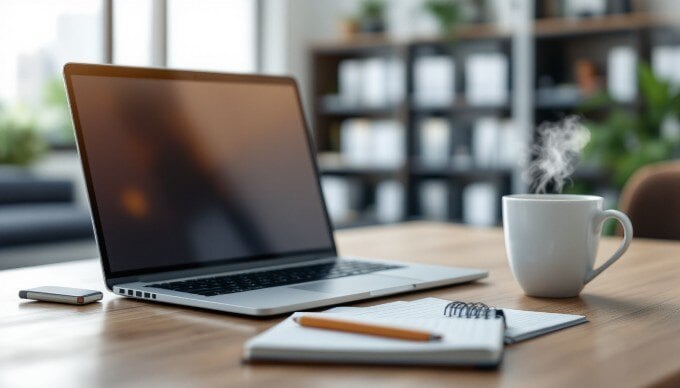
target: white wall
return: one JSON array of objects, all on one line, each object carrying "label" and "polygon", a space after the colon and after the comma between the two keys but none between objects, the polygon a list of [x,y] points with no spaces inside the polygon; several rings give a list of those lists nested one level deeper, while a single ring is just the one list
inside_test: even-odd
[{"label": "white wall", "polygon": [[310,62],[309,49],[312,44],[319,41],[335,39],[338,18],[342,15],[352,14],[359,6],[361,0],[346,0],[342,1],[326,0],[262,0],[262,19],[262,69],[264,73],[280,75],[292,75],[297,79],[306,107],[308,106],[310,87]]}]

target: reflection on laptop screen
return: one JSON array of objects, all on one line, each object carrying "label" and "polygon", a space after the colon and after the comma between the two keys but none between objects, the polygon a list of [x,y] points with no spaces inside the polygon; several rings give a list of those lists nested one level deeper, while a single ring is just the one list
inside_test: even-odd
[{"label": "reflection on laptop screen", "polygon": [[317,182],[295,89],[293,84],[205,81],[109,77],[74,75],[71,80],[97,208],[111,272],[129,271],[217,260],[289,254],[332,249],[332,242]]}]

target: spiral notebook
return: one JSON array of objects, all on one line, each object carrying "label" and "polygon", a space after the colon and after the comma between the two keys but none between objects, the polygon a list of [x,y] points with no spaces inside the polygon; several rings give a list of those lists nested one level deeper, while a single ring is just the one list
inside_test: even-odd
[{"label": "spiral notebook", "polygon": [[[281,323],[247,342],[244,356],[246,360],[314,362],[364,363],[379,364],[460,365],[495,366],[499,364],[502,357],[505,324],[502,312],[479,304],[459,304],[444,311],[449,301],[443,303],[412,306],[406,302],[397,302],[361,309],[337,308],[325,313],[343,319],[431,331],[443,335],[442,341],[417,342],[303,327],[293,321],[293,317],[303,313],[296,313]],[[426,314],[418,314],[413,307],[417,307]]]},{"label": "spiral notebook", "polygon": [[437,343],[419,343],[302,327],[293,322],[292,317],[247,342],[245,346],[245,359],[250,360],[363,363],[446,365],[468,365],[495,366],[501,361],[503,345],[524,340],[586,322],[586,317],[578,315],[548,313],[507,309],[498,310],[477,304],[452,305],[451,301],[435,298],[426,298],[410,302],[401,301],[363,308],[355,307],[338,307],[324,312],[335,317],[435,331],[444,335],[444,341]]}]

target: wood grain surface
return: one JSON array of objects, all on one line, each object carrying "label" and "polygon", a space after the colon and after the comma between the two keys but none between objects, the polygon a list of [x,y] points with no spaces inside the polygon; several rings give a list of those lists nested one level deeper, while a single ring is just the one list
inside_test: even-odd
[{"label": "wood grain surface", "polygon": [[[283,317],[260,319],[126,299],[107,292],[102,302],[84,306],[72,306],[20,300],[17,295],[19,289],[43,285],[60,285],[104,290],[99,261],[90,260],[5,271],[0,272],[0,387],[42,386],[65,387],[207,386],[270,387],[427,387],[465,385],[494,386],[588,387],[593,386],[680,386],[680,243],[649,240],[635,240],[627,254],[601,276],[588,285],[580,297],[565,299],[539,299],[525,296],[513,279],[505,258],[502,230],[498,229],[474,229],[448,224],[426,223],[409,223],[399,225],[339,231],[336,235],[341,254],[435,264],[487,268],[491,276],[479,282],[372,300],[355,304],[363,306],[397,300],[410,300],[430,296],[468,301],[479,301],[500,307],[587,315],[589,323],[507,347],[501,369],[491,371],[471,369],[334,365],[242,364],[242,345],[247,339],[280,321]],[[602,258],[618,246],[618,239],[605,239],[599,248]]]}]

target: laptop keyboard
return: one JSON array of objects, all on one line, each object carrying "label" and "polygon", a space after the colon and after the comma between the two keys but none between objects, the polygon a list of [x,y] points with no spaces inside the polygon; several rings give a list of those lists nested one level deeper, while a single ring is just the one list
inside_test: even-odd
[{"label": "laptop keyboard", "polygon": [[206,296],[211,296],[234,293],[314,281],[366,274],[391,269],[402,268],[402,266],[358,261],[341,260],[337,262],[265,271],[178,281],[153,284],[147,287],[153,287]]}]

